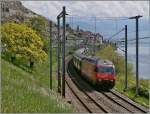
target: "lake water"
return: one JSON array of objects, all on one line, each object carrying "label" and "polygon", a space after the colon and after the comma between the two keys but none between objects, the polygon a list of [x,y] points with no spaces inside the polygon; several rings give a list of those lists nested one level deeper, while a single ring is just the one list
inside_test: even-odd
[{"label": "lake water", "polygon": [[[140,46],[139,49],[139,78],[142,79],[149,79],[150,77],[150,60],[149,47],[147,46]],[[135,45],[133,46],[129,46],[128,49],[128,62],[133,64],[134,67],[133,71],[135,74],[136,69],[135,66],[136,68],[136,50]],[[124,55],[124,51],[123,53],[120,49],[117,49],[117,52],[123,55]],[[123,47],[122,49],[124,49]]]}]

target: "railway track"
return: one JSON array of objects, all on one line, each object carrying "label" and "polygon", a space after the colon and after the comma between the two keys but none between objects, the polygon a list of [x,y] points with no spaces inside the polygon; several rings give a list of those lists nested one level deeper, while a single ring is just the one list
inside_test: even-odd
[{"label": "railway track", "polygon": [[80,109],[79,112],[88,112],[93,113],[91,112],[97,113],[95,112],[108,113],[147,113],[148,111],[148,109],[139,105],[126,97],[122,95],[114,90],[107,92],[99,92],[95,90],[86,82],[80,78],[78,73],[74,70],[74,68],[72,64],[72,60],[68,59],[67,64],[67,69],[66,84],[68,89],[71,93],[74,98],[75,99],[77,100],[79,109]]},{"label": "railway track", "polygon": [[[98,104],[97,103],[94,99],[93,99],[85,92],[78,88],[78,86],[76,86],[76,84],[72,81],[73,77],[71,78],[70,79],[71,73],[69,70],[70,69],[67,69],[67,73],[68,73],[66,77],[66,87],[69,92],[70,90],[69,94],[71,94],[73,99],[77,102],[78,102],[77,107],[79,112],[83,112],[96,113],[100,113],[104,112],[107,113],[107,110],[102,107]],[[70,62],[68,60],[70,60],[71,59],[66,60],[68,61],[67,62],[69,66],[67,67],[70,67],[69,63]]]},{"label": "railway track", "polygon": [[66,78],[66,83],[71,92],[73,93],[74,97],[76,97],[76,98],[80,103],[80,107],[84,108],[84,109],[86,112],[95,113],[93,112],[97,113],[102,112],[106,112],[108,111],[102,108],[98,105],[96,104],[94,100],[89,97],[86,93],[78,89],[74,83],[73,85],[73,81],[72,83],[69,78]]}]

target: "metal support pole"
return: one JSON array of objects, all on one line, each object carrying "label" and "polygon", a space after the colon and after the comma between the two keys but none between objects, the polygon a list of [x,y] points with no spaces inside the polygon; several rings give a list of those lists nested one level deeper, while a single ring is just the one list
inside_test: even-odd
[{"label": "metal support pole", "polygon": [[65,30],[66,26],[65,28],[66,25],[65,20],[66,22],[65,17],[66,14],[65,7],[63,7],[63,33],[62,46],[62,96],[65,97],[65,38],[66,38],[65,34]]},{"label": "metal support pole", "polygon": [[50,89],[52,89],[52,22],[50,20],[49,24],[50,28]]},{"label": "metal support pole", "polygon": [[138,54],[139,50],[138,46],[139,42],[138,39],[139,41],[138,30],[138,18],[136,18],[136,95],[139,95],[139,66],[138,68],[139,65],[138,63],[139,59],[138,55],[139,57],[139,52]]},{"label": "metal support pole", "polygon": [[60,70],[60,19],[61,18],[57,17],[57,32],[58,30],[57,37],[57,70],[58,84],[58,91],[60,94],[61,90],[61,83]]},{"label": "metal support pole", "polygon": [[95,24],[95,32],[93,45],[93,57],[95,54],[95,49],[96,37],[96,15],[95,18],[95,22],[94,20]]},{"label": "metal support pole", "polygon": [[126,73],[128,72],[127,65],[127,25],[125,25],[125,86],[124,90],[127,90],[128,86],[127,81],[128,80],[127,77],[128,74]]},{"label": "metal support pole", "polygon": [[74,25],[73,26],[74,23],[73,22],[74,20],[72,16],[72,30]]},{"label": "metal support pole", "polygon": [[139,57],[138,59],[139,54],[138,51],[139,53],[138,45],[139,47],[138,43],[139,45],[139,37],[138,24],[138,19],[141,17],[143,17],[139,15],[137,16],[128,18],[131,19],[135,19],[136,21],[136,94],[138,97],[139,93],[139,66],[138,68],[139,63],[138,65]]}]

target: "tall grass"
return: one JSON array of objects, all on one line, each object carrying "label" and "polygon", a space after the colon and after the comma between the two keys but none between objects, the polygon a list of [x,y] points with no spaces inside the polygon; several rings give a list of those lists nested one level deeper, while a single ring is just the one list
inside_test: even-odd
[{"label": "tall grass", "polygon": [[57,94],[56,90],[57,85],[56,76],[55,69],[56,71],[56,53],[53,53],[53,82],[53,90],[49,89],[50,82],[49,73],[49,60],[47,60],[47,62],[41,64],[39,63],[35,64],[35,66],[32,72],[28,72],[17,65],[15,65],[6,60],[2,59],[1,63],[2,63],[2,103],[2,112],[38,112],[36,113],[45,112],[74,112],[74,111],[73,107],[65,102],[59,94]]}]

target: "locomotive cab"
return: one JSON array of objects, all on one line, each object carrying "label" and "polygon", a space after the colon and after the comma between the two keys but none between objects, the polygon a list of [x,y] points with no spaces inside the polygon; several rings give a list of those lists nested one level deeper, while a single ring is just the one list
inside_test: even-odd
[{"label": "locomotive cab", "polygon": [[113,64],[111,63],[113,62],[107,61],[100,61],[97,65],[96,70],[95,68],[96,74],[97,84],[101,87],[105,88],[109,88],[110,89],[114,87],[115,83],[116,76],[115,75],[115,68]]},{"label": "locomotive cab", "polygon": [[97,79],[104,80],[108,80],[112,81],[115,80],[115,72],[113,67],[100,66],[96,68],[97,76],[96,75]]},{"label": "locomotive cab", "polygon": [[74,66],[80,74],[81,76],[82,77],[86,79],[88,81],[93,85],[101,89],[105,88],[105,90],[112,89],[114,87],[115,83],[115,67],[111,61],[98,58],[94,56],[87,56],[78,51],[76,52],[75,52],[73,56],[73,60]]}]

